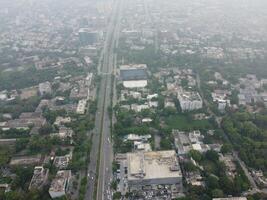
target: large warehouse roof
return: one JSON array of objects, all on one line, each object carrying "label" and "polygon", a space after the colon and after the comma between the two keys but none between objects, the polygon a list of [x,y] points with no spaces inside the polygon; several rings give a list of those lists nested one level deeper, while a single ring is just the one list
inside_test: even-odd
[{"label": "large warehouse roof", "polygon": [[172,151],[161,151],[147,152],[129,153],[127,154],[128,166],[128,180],[136,180],[143,179],[141,180],[161,179],[168,178],[181,177],[182,176],[179,164],[176,155],[175,151],[171,150]]}]

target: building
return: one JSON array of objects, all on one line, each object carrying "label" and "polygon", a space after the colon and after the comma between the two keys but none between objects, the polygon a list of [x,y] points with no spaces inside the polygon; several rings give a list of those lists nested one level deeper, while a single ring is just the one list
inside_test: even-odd
[{"label": "building", "polygon": [[174,138],[175,144],[175,146],[178,152],[178,155],[185,155],[189,153],[191,149],[192,150],[195,150],[201,152],[199,153],[203,153],[210,149],[210,147],[206,144],[203,143],[204,136],[203,136],[199,130],[189,132],[185,132],[173,129],[172,132]]},{"label": "building", "polygon": [[185,175],[185,179],[188,185],[189,184],[193,186],[205,186],[205,182],[199,170],[191,172],[186,172]]},{"label": "building", "polygon": [[81,99],[83,100],[79,100],[77,107],[76,113],[79,114],[84,114],[86,110],[87,100],[85,99]]},{"label": "building", "polygon": [[237,169],[234,158],[232,155],[228,154],[229,155],[224,155],[220,154],[219,160],[225,164],[226,170],[226,175],[231,178],[235,178],[235,176],[237,173]]},{"label": "building", "polygon": [[11,191],[11,185],[9,184],[3,183],[5,184],[0,184],[0,190],[1,194],[3,190],[4,193],[6,193]]},{"label": "building", "polygon": [[134,110],[136,112],[141,112],[143,110],[149,109],[150,108],[148,104],[142,104],[140,105],[136,104],[132,104],[131,106],[131,110]]},{"label": "building", "polygon": [[88,46],[82,47],[79,49],[79,53],[84,56],[90,56],[92,57],[97,56],[98,52],[98,50],[95,46],[89,45]]},{"label": "building", "polygon": [[67,137],[71,138],[73,134],[73,130],[70,128],[64,126],[60,126],[62,127],[59,127],[59,133],[58,134],[61,139],[67,138]]},{"label": "building", "polygon": [[260,171],[252,170],[252,175],[254,178],[254,179],[258,185],[262,188],[267,188],[267,178],[264,174],[263,171],[259,170]]},{"label": "building", "polygon": [[180,105],[181,108],[183,112],[187,111],[191,111],[201,109],[203,106],[203,102],[201,96],[196,92],[191,92],[180,90],[179,92],[178,90],[178,95],[177,97],[179,101]]},{"label": "building", "polygon": [[78,33],[79,35],[80,44],[83,46],[90,45],[94,45],[92,44],[98,43],[102,36],[101,32],[97,31],[93,31],[87,28],[81,28]]},{"label": "building", "polygon": [[0,146],[11,146],[16,144],[17,139],[15,138],[8,138],[6,139],[0,139]]},{"label": "building", "polygon": [[68,190],[71,177],[71,170],[60,170],[62,171],[58,171],[55,178],[53,180],[49,189],[49,193],[51,197],[52,198],[56,198],[64,196],[68,193]]},{"label": "building", "polygon": [[1,126],[2,131],[3,130],[16,129],[21,129],[26,130],[30,128],[31,127],[35,127],[38,131],[38,129],[46,124],[46,119],[43,117],[42,117],[40,113],[32,112],[25,112],[20,115],[18,119],[10,120],[3,126]]},{"label": "building", "polygon": [[140,64],[138,65],[121,65],[120,68],[120,77],[123,82],[123,86],[127,88],[142,88],[147,86],[147,65],[145,64]]},{"label": "building", "polygon": [[51,94],[52,92],[52,88],[50,82],[43,82],[45,83],[40,83],[39,86],[39,92],[41,96],[43,96],[47,94]]},{"label": "building", "polygon": [[139,135],[133,134],[129,134],[124,137],[124,141],[148,141],[151,137],[151,135]]},{"label": "building", "polygon": [[56,166],[55,167],[61,170],[64,169],[66,169],[72,157],[72,153],[69,154],[64,156],[57,156],[54,158],[54,162],[52,163]]},{"label": "building", "polygon": [[41,160],[42,158],[40,154],[36,155],[30,156],[22,156],[16,157],[12,157],[9,164],[12,166],[27,165],[36,165],[41,164]]},{"label": "building", "polygon": [[263,100],[261,98],[257,91],[253,88],[247,88],[243,89],[240,89],[240,93],[238,95],[239,105],[243,105],[259,102]]},{"label": "building", "polygon": [[45,185],[47,181],[48,177],[49,170],[44,168],[41,166],[36,166],[34,169],[33,175],[29,186],[29,189],[39,189]]},{"label": "building", "polygon": [[58,126],[72,122],[71,121],[71,117],[64,117],[58,116],[55,121],[54,124],[54,125]]},{"label": "building", "polygon": [[127,153],[127,160],[125,168],[128,172],[127,176],[128,186],[130,191],[137,190],[141,189],[143,186],[152,185],[163,185],[182,184],[182,175],[181,171],[176,154],[174,150],[169,151],[153,151],[147,152]]}]

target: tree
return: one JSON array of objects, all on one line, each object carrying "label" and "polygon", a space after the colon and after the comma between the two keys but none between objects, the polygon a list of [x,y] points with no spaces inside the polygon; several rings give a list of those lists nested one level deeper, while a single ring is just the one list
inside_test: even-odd
[{"label": "tree", "polygon": [[187,87],[188,85],[188,80],[186,79],[182,79],[181,82],[181,86],[183,87]]},{"label": "tree", "polygon": [[206,183],[207,181],[207,187],[210,189],[215,189],[220,187],[219,182],[219,178],[213,175],[209,175],[207,178]]},{"label": "tree", "polygon": [[228,195],[229,195],[233,194],[234,186],[233,182],[225,175],[224,176],[220,178],[219,182],[220,184],[220,188]]},{"label": "tree", "polygon": [[185,172],[186,171],[191,172],[199,170],[198,169],[190,160],[188,163],[187,161],[184,165]]},{"label": "tree", "polygon": [[9,151],[9,149],[7,148],[0,147],[0,166],[5,166],[8,162],[10,158],[11,154]]},{"label": "tree", "polygon": [[20,192],[15,190],[16,191],[11,191],[5,194],[6,199],[9,200],[25,200],[25,194],[24,192]]},{"label": "tree", "polygon": [[163,137],[160,142],[161,149],[163,150],[167,150],[172,149],[173,145],[172,144],[172,139],[169,137]]},{"label": "tree", "polygon": [[195,161],[199,163],[203,158],[201,153],[198,151],[194,150],[190,150],[189,154]]},{"label": "tree", "polygon": [[221,148],[221,152],[224,154],[230,153],[232,150],[232,145],[228,143],[224,143],[226,144],[223,144]]},{"label": "tree", "polygon": [[117,189],[117,181],[112,181],[111,186],[112,189],[115,190]]},{"label": "tree", "polygon": [[213,150],[208,150],[205,155],[207,159],[211,161],[216,162],[219,160],[219,156],[217,152]]},{"label": "tree", "polygon": [[44,125],[39,129],[39,133],[42,135],[47,135],[51,133],[53,129],[51,125],[48,123]]},{"label": "tree", "polygon": [[113,195],[113,200],[117,200],[121,199],[121,193],[119,192],[115,192]]},{"label": "tree", "polygon": [[29,139],[27,138],[20,138],[16,140],[15,151],[18,152],[26,148],[27,144],[29,143]]},{"label": "tree", "polygon": [[15,167],[15,172],[17,176],[13,182],[12,183],[13,186],[18,187],[22,187],[22,189],[26,190],[28,188],[28,184],[32,177],[33,172],[33,168],[31,167],[17,167],[16,169]]},{"label": "tree", "polygon": [[215,198],[220,198],[224,196],[224,194],[222,190],[220,189],[215,189],[213,190],[212,191],[212,197]]}]

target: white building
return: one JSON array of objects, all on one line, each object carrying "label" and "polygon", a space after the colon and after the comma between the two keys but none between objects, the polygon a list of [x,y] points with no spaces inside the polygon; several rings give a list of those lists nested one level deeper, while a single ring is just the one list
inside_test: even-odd
[{"label": "white building", "polygon": [[55,125],[59,126],[63,124],[66,124],[71,122],[71,118],[69,117],[64,117],[58,116],[55,121],[54,124]]},{"label": "white building", "polygon": [[142,110],[149,109],[149,105],[145,104],[140,105],[136,104],[132,104],[131,107],[131,109],[135,111],[136,112],[141,112]]},{"label": "white building", "polygon": [[219,100],[218,103],[218,109],[220,112],[224,112],[226,107],[228,103],[228,101],[226,100]]},{"label": "white building", "polygon": [[126,88],[143,88],[147,86],[147,80],[131,80],[129,81],[123,81],[123,86]]},{"label": "white building", "polygon": [[186,92],[181,90],[179,91],[178,92],[178,99],[180,103],[180,106],[183,112],[186,111],[191,111],[201,109],[203,106],[203,102],[201,96],[196,92]]},{"label": "white building", "polygon": [[119,70],[120,77],[123,82],[123,86],[126,88],[142,88],[147,86],[147,74],[146,69],[147,71],[147,65],[145,64],[137,64],[133,65],[121,65],[120,68],[120,72]]},{"label": "white building", "polygon": [[50,82],[43,82],[45,83],[40,83],[39,86],[39,92],[41,96],[48,94],[51,94],[52,92],[52,88]]},{"label": "white building", "polygon": [[137,190],[142,188],[142,186],[149,185],[163,185],[182,184],[182,175],[181,171],[176,154],[174,150],[168,151],[154,151],[131,153],[127,153],[127,162],[126,166],[128,170],[128,186],[130,191]]},{"label": "white building", "polygon": [[51,197],[52,198],[56,198],[61,197],[66,195],[68,191],[68,187],[71,177],[71,170],[60,170],[62,171],[58,171],[55,178],[53,180],[49,189],[49,193]]},{"label": "white building", "polygon": [[59,131],[58,136],[62,139],[66,139],[64,138],[70,137],[71,138],[73,134],[73,130],[70,128],[64,126],[60,126],[62,127],[59,127]]},{"label": "white building", "polygon": [[78,104],[76,111],[77,114],[84,114],[86,110],[87,100],[85,99],[83,99],[79,101]]}]

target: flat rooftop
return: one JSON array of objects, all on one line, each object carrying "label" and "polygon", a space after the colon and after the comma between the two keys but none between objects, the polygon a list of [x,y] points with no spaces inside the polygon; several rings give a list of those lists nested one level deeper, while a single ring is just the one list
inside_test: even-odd
[{"label": "flat rooftop", "polygon": [[147,75],[145,69],[125,69],[120,71],[120,75],[123,80],[145,80],[147,79]]},{"label": "flat rooftop", "polygon": [[124,70],[137,69],[147,69],[147,65],[145,64],[132,64],[130,65],[122,65],[120,66],[120,70]]},{"label": "flat rooftop", "polygon": [[169,151],[161,151],[147,152],[129,153],[127,154],[128,168],[128,180],[140,180],[138,179],[146,180],[165,178],[182,177],[182,176],[179,164],[177,159],[176,152],[173,150]]},{"label": "flat rooftop", "polygon": [[39,153],[38,155],[32,156],[28,156],[12,157],[12,158],[10,162],[10,165],[26,165],[37,164],[41,162],[41,156]]},{"label": "flat rooftop", "polygon": [[182,91],[178,93],[179,97],[179,100],[186,101],[200,101],[202,100],[201,97],[198,92],[190,91]]},{"label": "flat rooftop", "polygon": [[49,189],[49,192],[61,192],[65,191],[66,185],[67,185],[69,180],[71,176],[71,171],[69,170],[60,170],[62,171],[58,171],[55,178],[53,180]]}]

